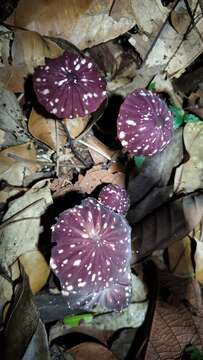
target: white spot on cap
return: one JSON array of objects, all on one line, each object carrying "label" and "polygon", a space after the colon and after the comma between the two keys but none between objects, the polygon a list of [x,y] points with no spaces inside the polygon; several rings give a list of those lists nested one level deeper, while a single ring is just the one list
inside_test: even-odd
[{"label": "white spot on cap", "polygon": [[80,64],[78,64],[75,66],[75,70],[78,71],[80,68]]},{"label": "white spot on cap", "polygon": [[120,139],[123,139],[125,136],[125,132],[123,131],[121,131],[119,135]]},{"label": "white spot on cap", "polygon": [[81,263],[81,259],[77,259],[79,260],[75,260],[73,264],[73,266],[79,266]]},{"label": "white spot on cap", "polygon": [[127,120],[126,123],[129,125],[135,126],[137,123],[135,121],[131,120]]},{"label": "white spot on cap", "polygon": [[50,92],[50,90],[48,89],[44,89],[42,92],[43,95],[48,95]]}]

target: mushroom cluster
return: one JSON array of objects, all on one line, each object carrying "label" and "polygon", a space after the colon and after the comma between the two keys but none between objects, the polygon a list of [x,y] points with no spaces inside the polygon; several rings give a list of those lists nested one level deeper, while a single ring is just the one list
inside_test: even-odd
[{"label": "mushroom cluster", "polygon": [[99,202],[110,208],[114,211],[118,212],[119,214],[126,215],[128,210],[130,206],[130,200],[128,194],[125,189],[117,185],[110,184],[105,186],[104,186],[99,194],[98,199]]},{"label": "mushroom cluster", "polygon": [[172,116],[165,103],[161,98],[151,91],[144,89],[139,89],[134,91],[126,97],[122,105],[121,106],[117,122],[117,135],[123,147],[132,154],[137,155],[151,156],[163,150],[171,140],[173,131],[173,125]]},{"label": "mushroom cluster", "polygon": [[106,83],[98,71],[96,66],[90,58],[66,51],[64,54],[54,59],[46,59],[45,65],[37,68],[33,76],[33,86],[38,100],[49,113],[53,114],[59,118],[70,118],[83,117],[95,111],[105,99],[107,95],[106,90]]},{"label": "mushroom cluster", "polygon": [[52,240],[55,245],[52,250],[52,254],[50,262],[51,267],[60,280],[62,288],[62,294],[67,296],[68,307],[73,308],[82,308],[90,311],[96,304],[108,310],[120,311],[129,304],[131,293],[131,273],[130,269],[131,251],[131,229],[126,220],[123,216],[116,213],[93,198],[87,198],[78,206],[67,210],[60,215],[58,221],[52,228]]}]

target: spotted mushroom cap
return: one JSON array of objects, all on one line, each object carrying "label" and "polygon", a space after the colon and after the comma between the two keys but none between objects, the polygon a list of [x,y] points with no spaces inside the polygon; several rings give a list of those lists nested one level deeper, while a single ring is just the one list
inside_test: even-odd
[{"label": "spotted mushroom cap", "polygon": [[127,191],[123,188],[117,185],[110,184],[105,186],[104,186],[99,194],[98,199],[98,201],[112,209],[112,210],[117,212],[120,214],[126,215],[128,210],[130,206],[130,202],[129,197]]},{"label": "spotted mushroom cap", "polygon": [[95,65],[90,58],[76,54],[67,52],[64,52],[64,54],[54,59],[46,59],[46,64],[37,68],[33,76],[33,84],[38,100],[45,108],[48,112],[53,114],[60,118],[70,118],[83,117],[88,114],[94,112],[106,98],[106,83],[99,73]]},{"label": "spotted mushroom cap", "polygon": [[57,244],[53,248],[50,263],[52,269],[60,280],[62,288],[62,294],[67,296],[68,304],[68,308],[82,308],[86,310],[91,310],[95,304],[109,310],[118,311],[127,306],[129,302],[131,294],[131,274],[130,270],[131,248],[131,229],[124,217],[116,213],[92,198],[86,198],[80,205],[66,211],[61,214],[57,223],[52,228],[52,241]]},{"label": "spotted mushroom cap", "polygon": [[138,155],[150,156],[162,151],[165,148],[172,138],[173,126],[172,116],[165,103],[161,98],[151,91],[143,89],[138,89],[128,95],[121,106],[117,122],[117,134],[120,141],[124,148],[130,152],[131,154]]}]

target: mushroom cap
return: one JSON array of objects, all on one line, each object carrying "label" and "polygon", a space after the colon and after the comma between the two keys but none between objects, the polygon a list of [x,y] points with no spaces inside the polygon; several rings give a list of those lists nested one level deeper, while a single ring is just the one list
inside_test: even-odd
[{"label": "mushroom cap", "polygon": [[119,214],[126,215],[128,210],[130,206],[130,200],[127,191],[123,188],[117,185],[110,184],[105,186],[104,186],[99,194],[98,199],[99,202],[110,208],[114,211],[118,212]]},{"label": "mushroom cap", "polygon": [[116,213],[92,198],[87,198],[79,205],[60,214],[58,221],[52,228],[52,241],[57,244],[53,248],[50,263],[52,269],[60,280],[62,288],[62,294],[67,296],[68,308],[82,308],[90,311],[96,304],[108,310],[119,311],[129,304],[131,292],[131,273],[130,269],[131,251],[131,229],[124,217]]},{"label": "mushroom cap", "polygon": [[53,114],[59,118],[70,118],[83,117],[90,113],[94,112],[106,98],[106,83],[99,73],[96,66],[90,58],[73,53],[64,52],[64,54],[54,59],[46,59],[44,66],[39,66],[35,71],[33,78],[33,85],[38,100],[48,112]]},{"label": "mushroom cap", "polygon": [[117,122],[117,135],[123,147],[132,154],[137,155],[151,156],[163,150],[171,140],[173,131],[173,126],[172,115],[165,103],[161,98],[151,91],[144,89],[138,89],[128,95],[121,106]]}]

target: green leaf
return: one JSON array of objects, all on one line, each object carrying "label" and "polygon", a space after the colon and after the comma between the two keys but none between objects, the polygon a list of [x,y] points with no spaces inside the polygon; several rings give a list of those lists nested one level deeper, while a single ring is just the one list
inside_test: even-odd
[{"label": "green leaf", "polygon": [[151,83],[150,81],[150,83],[147,87],[148,90],[155,91],[156,89],[156,83],[152,81]]},{"label": "green leaf", "polygon": [[170,105],[169,108],[172,114],[174,119],[173,123],[173,127],[175,128],[179,128],[183,123],[184,122],[184,118],[185,114],[183,109],[176,106],[174,106]]},{"label": "green leaf", "polygon": [[136,166],[138,170],[140,170],[144,162],[145,158],[145,156],[134,156],[134,161]]},{"label": "green leaf", "polygon": [[64,317],[63,322],[66,325],[68,325],[72,327],[79,326],[81,321],[82,321],[86,323],[91,323],[93,318],[93,314],[89,313],[85,313],[85,314],[72,315]]},{"label": "green leaf", "polygon": [[196,122],[201,121],[199,117],[193,114],[185,114],[184,117],[184,121],[185,123],[192,122]]},{"label": "green leaf", "polygon": [[196,346],[192,345],[188,345],[188,347],[187,345],[184,351],[185,352],[189,353],[190,355],[191,360],[203,360],[203,356],[202,354]]}]

